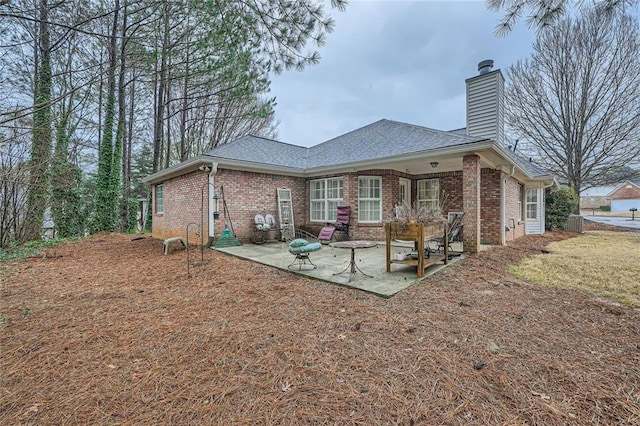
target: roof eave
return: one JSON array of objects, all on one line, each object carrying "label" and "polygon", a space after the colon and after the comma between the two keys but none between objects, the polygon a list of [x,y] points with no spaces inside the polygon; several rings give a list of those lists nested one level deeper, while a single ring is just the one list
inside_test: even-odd
[{"label": "roof eave", "polygon": [[554,175],[547,174],[543,175],[533,175],[523,167],[519,163],[509,152],[505,147],[497,143],[493,143],[495,149],[506,159],[518,169],[528,179],[534,181],[541,181],[545,182],[545,185],[554,185],[559,187],[559,183]]},{"label": "roof eave", "polygon": [[315,167],[306,169],[306,174],[316,175],[343,171],[347,169],[382,168],[388,164],[401,162],[404,160],[413,160],[419,157],[429,158],[430,157],[452,155],[470,155],[491,147],[493,143],[489,140],[481,140],[481,141],[440,148],[426,150],[422,151],[375,159],[349,163],[343,163],[336,165]]},{"label": "roof eave", "polygon": [[188,172],[197,170],[200,166],[209,164],[212,162],[206,156],[201,155],[184,161],[180,163],[150,175],[142,179],[143,183],[154,184],[169,179],[182,175]]},{"label": "roof eave", "polygon": [[296,177],[304,177],[305,173],[304,169],[300,168],[280,166],[260,163],[243,160],[236,160],[219,157],[208,157],[210,162],[212,161],[218,163],[218,168],[226,168],[241,171],[245,171],[278,175],[284,175]]}]

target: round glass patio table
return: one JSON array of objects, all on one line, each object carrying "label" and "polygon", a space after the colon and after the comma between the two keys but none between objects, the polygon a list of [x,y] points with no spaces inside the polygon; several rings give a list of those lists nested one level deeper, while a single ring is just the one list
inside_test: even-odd
[{"label": "round glass patio table", "polygon": [[332,275],[339,275],[345,273],[350,273],[348,283],[351,279],[356,272],[360,272],[361,274],[373,279],[373,276],[367,274],[362,271],[357,265],[355,261],[355,250],[360,249],[373,248],[378,246],[377,242],[360,240],[354,241],[346,241],[331,243],[330,246],[336,248],[351,249],[351,253],[350,262],[348,266],[342,271]]}]

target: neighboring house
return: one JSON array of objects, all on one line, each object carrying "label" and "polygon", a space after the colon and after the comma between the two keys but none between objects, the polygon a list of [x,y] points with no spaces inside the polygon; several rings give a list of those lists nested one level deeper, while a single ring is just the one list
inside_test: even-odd
[{"label": "neighboring house", "polygon": [[602,207],[610,207],[610,200],[607,195],[616,187],[614,186],[599,186],[583,190],[580,194],[580,209],[599,209]]},{"label": "neighboring house", "polygon": [[[352,206],[351,239],[384,240],[384,222],[394,218],[395,206],[402,203],[442,209],[444,215],[450,212],[465,212],[463,238],[465,251],[476,252],[481,243],[502,244],[523,234],[544,234],[545,189],[556,184],[555,179],[506,147],[504,137],[504,79],[500,70],[491,71],[493,60],[479,63],[479,75],[467,79],[467,129],[444,131],[383,119],[310,148],[302,147],[253,136],[246,136],[145,178],[153,189],[153,234],[160,238],[185,234],[187,225],[203,223],[210,237],[219,235],[228,220],[224,217],[227,212],[237,237],[248,242],[254,234],[254,215],[271,213],[278,218],[277,188],[290,188],[295,227],[317,233],[324,224],[335,219],[337,205]],[[224,207],[217,195],[224,195]]]},{"label": "neighboring house", "polygon": [[617,186],[606,195],[611,201],[611,212],[627,212],[634,207],[640,211],[640,181],[631,181],[627,180]]}]

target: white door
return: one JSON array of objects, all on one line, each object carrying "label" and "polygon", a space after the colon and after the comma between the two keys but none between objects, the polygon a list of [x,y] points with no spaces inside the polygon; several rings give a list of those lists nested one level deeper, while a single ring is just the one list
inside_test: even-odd
[{"label": "white door", "polygon": [[398,202],[397,206],[401,207],[406,206],[410,208],[412,206],[411,191],[411,180],[403,178],[399,178],[399,183]]}]

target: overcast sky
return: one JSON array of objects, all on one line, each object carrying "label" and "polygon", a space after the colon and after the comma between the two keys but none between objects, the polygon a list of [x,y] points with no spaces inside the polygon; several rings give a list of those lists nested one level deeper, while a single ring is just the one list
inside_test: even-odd
[{"label": "overcast sky", "polygon": [[331,11],[336,23],[335,31],[328,35],[326,45],[319,49],[321,62],[302,71],[286,71],[272,78],[271,95],[277,97],[276,118],[279,122],[279,140],[296,145],[311,146],[384,118],[445,130],[465,127],[465,79],[477,75],[477,63],[485,59],[493,59],[496,67],[504,70],[518,59],[530,56],[536,32],[521,25],[507,37],[499,38],[494,35],[494,28],[502,14],[487,11],[484,1],[373,1],[351,0],[345,12]]}]

